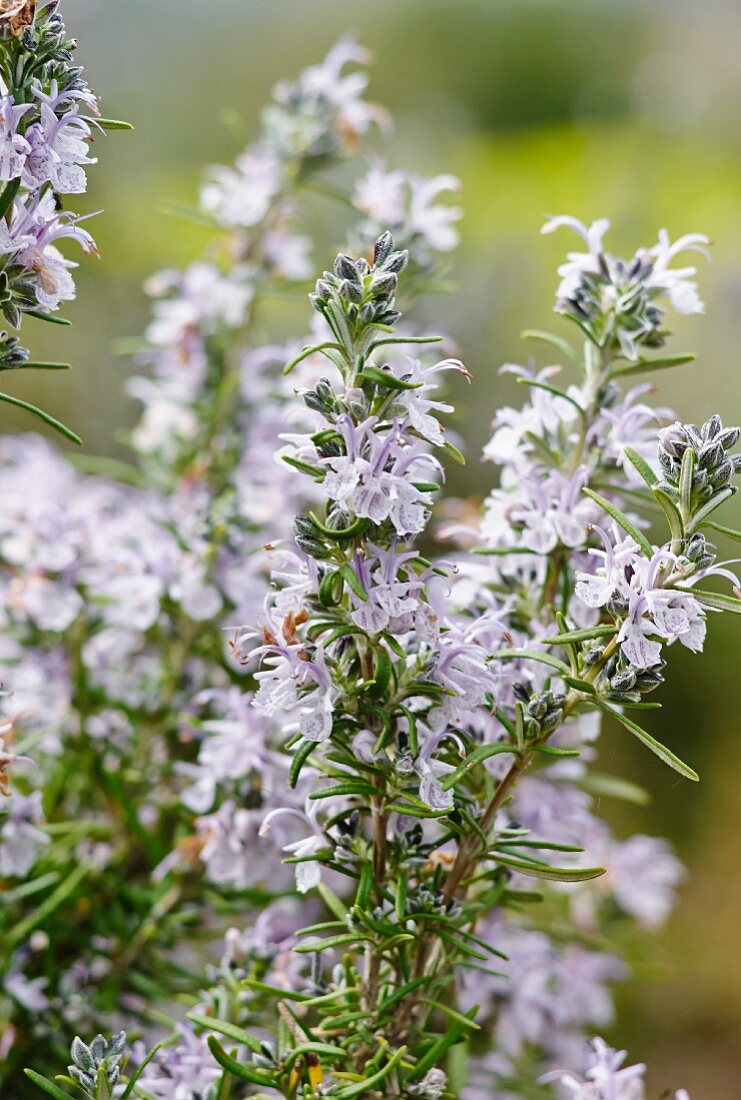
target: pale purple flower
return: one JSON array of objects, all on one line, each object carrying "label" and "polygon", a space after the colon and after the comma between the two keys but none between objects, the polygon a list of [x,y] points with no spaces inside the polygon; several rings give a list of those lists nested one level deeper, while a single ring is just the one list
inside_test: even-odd
[{"label": "pale purple flower", "polygon": [[77,105],[60,118],[47,103],[42,102],[40,106],[40,120],[28,127],[25,136],[30,148],[25,163],[24,179],[29,187],[36,188],[49,181],[55,191],[62,194],[83,193],[87,186],[86,174],[81,166],[96,163],[95,159],[88,156],[88,142],[91,132],[89,122],[80,115]]},{"label": "pale purple flower", "polygon": [[650,560],[643,556],[634,540],[629,535],[614,544],[602,529],[595,527],[603,541],[605,550],[592,549],[588,552],[602,563],[594,574],[577,572],[576,595],[590,607],[606,606],[614,597],[627,601],[628,609],[618,633],[622,651],[630,664],[637,668],[649,668],[661,662],[661,645],[677,640],[693,651],[701,651],[706,631],[705,615],[701,605],[690,593],[674,586],[665,587],[679,559],[666,547],[656,548]]},{"label": "pale purple flower", "polygon": [[563,1095],[570,1100],[643,1100],[645,1093],[644,1077],[646,1068],[643,1063],[625,1067],[626,1052],[612,1050],[602,1039],[596,1038],[591,1041],[584,1076],[580,1077],[568,1071],[554,1071],[545,1075],[540,1079],[542,1083],[559,1083]]},{"label": "pale purple flower", "polygon": [[356,183],[354,205],[368,217],[359,227],[358,234],[367,240],[374,240],[384,231],[391,231],[398,245],[413,248],[416,261],[425,261],[428,252],[449,252],[458,245],[459,234],[455,224],[462,216],[461,208],[438,200],[446,192],[459,192],[461,184],[455,176],[446,175],[424,178],[399,169],[390,170],[378,159],[370,163],[365,175]]},{"label": "pale purple flower", "polygon": [[214,814],[201,817],[196,822],[198,835],[204,840],[200,855],[208,877],[213,883],[237,889],[253,886],[264,878],[268,870],[269,857],[260,857],[258,838],[263,816],[262,811],[240,808],[231,800],[226,800]]},{"label": "pale purple flower", "polygon": [[346,455],[319,460],[327,471],[324,482],[325,491],[330,498],[347,506],[356,516],[369,518],[378,525],[389,519],[399,535],[416,534],[424,528],[431,504],[430,493],[415,487],[415,483],[440,472],[439,463],[419,446],[406,444],[396,423],[383,434],[375,434],[376,417],[372,417],[355,426],[347,415],[338,418],[337,425],[345,441]]},{"label": "pale purple flower", "polygon": [[196,1036],[190,1025],[180,1024],[180,1037],[177,1043],[163,1047],[145,1069],[139,1080],[142,1090],[157,1100],[192,1100],[196,1097],[207,1100],[215,1096],[215,1090],[222,1073],[208,1048],[205,1036]]},{"label": "pale purple flower", "polygon": [[257,146],[247,149],[236,161],[235,169],[219,166],[211,169],[210,180],[201,188],[201,208],[227,228],[250,228],[257,225],[266,215],[272,202],[281,189],[283,168],[280,156],[270,149]]},{"label": "pale purple flower", "polygon": [[309,828],[308,835],[296,841],[284,844],[282,850],[291,856],[302,861],[294,864],[296,887],[299,893],[303,894],[318,885],[321,880],[321,864],[313,858],[322,850],[328,848],[328,842],[317,822],[318,803],[306,799],[304,812],[294,807],[282,807],[272,810],[265,816],[259,831],[260,838],[267,836],[275,820],[288,816],[298,818]]},{"label": "pale purple flower", "polygon": [[16,104],[10,95],[0,97],[0,180],[5,182],[18,178],[22,172],[31,147],[27,139],[17,131],[18,124],[23,115],[34,108],[32,104]]},{"label": "pale purple flower", "polygon": [[37,825],[43,818],[41,791],[36,791],[27,796],[12,794],[9,800],[4,802],[2,808],[7,816],[0,817],[0,876],[24,878],[31,870],[39,857],[50,842],[49,837]]}]

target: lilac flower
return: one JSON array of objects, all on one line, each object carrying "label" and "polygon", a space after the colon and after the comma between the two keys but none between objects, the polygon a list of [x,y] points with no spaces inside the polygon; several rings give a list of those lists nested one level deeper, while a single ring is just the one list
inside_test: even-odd
[{"label": "lilac flower", "polygon": [[192,1100],[196,1096],[203,1100],[213,1100],[221,1073],[211,1054],[204,1036],[197,1037],[190,1026],[184,1024],[179,1027],[180,1039],[176,1044],[163,1046],[138,1079],[142,1089],[158,1100]]},{"label": "lilac flower", "polygon": [[[549,391],[538,387],[542,384],[547,384],[560,373],[560,368],[553,366],[544,368],[537,372],[523,367],[508,364],[499,369],[501,374],[509,374],[539,384],[530,388],[530,399],[521,409],[505,406],[497,410],[492,426],[493,434],[484,451],[484,457],[504,466],[529,467],[532,462],[532,446],[527,437],[527,433],[545,439],[560,430],[572,431],[578,412],[569,401],[554,395]],[[567,392],[576,399],[579,392],[573,387]]]},{"label": "lilac flower", "polygon": [[235,168],[217,167],[211,169],[211,180],[201,189],[201,201],[204,212],[213,215],[219,223],[229,228],[250,228],[258,224],[267,214],[274,199],[280,191],[282,182],[282,164],[280,156],[268,148],[249,148],[237,159]]},{"label": "lilac flower", "polygon": [[25,136],[30,148],[25,163],[25,181],[30,188],[38,187],[49,180],[54,190],[62,194],[83,193],[87,186],[85,171],[81,166],[96,163],[95,159],[88,156],[88,142],[91,132],[89,123],[79,113],[77,105],[59,118],[49,104],[42,102],[40,106],[40,120],[28,127]]},{"label": "lilac flower", "polygon": [[367,74],[362,71],[344,72],[348,64],[366,65],[371,56],[348,37],[339,40],[331,49],[322,63],[307,67],[293,84],[281,81],[274,90],[274,98],[284,111],[269,110],[266,114],[269,131],[278,141],[285,142],[290,135],[285,130],[287,108],[298,109],[298,117],[294,122],[294,127],[300,121],[304,125],[299,131],[304,142],[318,148],[328,132],[341,144],[367,132],[373,123],[385,127],[388,117],[382,109],[365,102],[362,97],[368,82]]},{"label": "lilac flower", "polygon": [[413,248],[417,262],[426,262],[429,252],[447,253],[457,247],[459,235],[455,225],[462,215],[462,208],[438,202],[441,193],[460,191],[460,181],[453,175],[440,175],[426,179],[400,169],[390,170],[379,160],[373,160],[364,176],[356,184],[354,203],[368,217],[359,228],[359,235],[364,239],[375,239],[385,230],[391,231],[397,241],[408,247]]},{"label": "lilac flower", "polygon": [[686,591],[667,586],[678,558],[666,547],[656,549],[650,561],[640,553],[637,543],[629,536],[613,544],[605,532],[595,528],[603,539],[605,550],[592,549],[589,553],[602,562],[595,574],[577,573],[576,595],[590,607],[603,607],[615,598],[627,602],[627,614],[620,627],[618,636],[623,654],[632,666],[639,669],[649,668],[661,662],[662,641],[654,640],[657,635],[669,644],[677,640],[693,651],[701,651],[706,629],[705,615],[699,602]]},{"label": "lilac flower", "polygon": [[22,172],[31,147],[27,139],[16,130],[23,115],[34,108],[32,104],[16,104],[10,95],[0,97],[0,180],[6,182],[18,178]]},{"label": "lilac flower", "polygon": [[[684,875],[684,868],[665,840],[638,834],[612,846],[604,855],[598,854],[597,859],[603,859],[607,872],[603,880],[595,885],[612,891],[615,900],[624,911],[637,919],[643,928],[654,929],[662,925],[673,908],[676,900],[676,889]],[[590,858],[594,858],[594,849],[590,843]]]},{"label": "lilac flower", "polygon": [[48,191],[42,198],[37,197],[27,206],[19,198],[13,203],[9,227],[3,222],[0,228],[0,251],[12,255],[13,261],[27,270],[34,280],[39,306],[52,312],[58,308],[60,301],[74,299],[75,287],[69,271],[78,265],[63,257],[53,242],[66,238],[76,240],[87,254],[97,255],[95,244],[90,234],[78,225],[82,218],[55,210],[53,195]]},{"label": "lilac flower", "polygon": [[49,983],[47,978],[41,977],[29,979],[19,970],[11,971],[6,977],[3,984],[6,993],[21,1005],[26,1012],[35,1014],[45,1012],[51,1003],[45,991]]},{"label": "lilac flower", "polygon": [[448,738],[457,744],[462,759],[465,755],[463,743],[457,736],[449,731],[435,734],[430,733],[425,737],[420,751],[414,762],[414,769],[420,779],[419,790],[419,798],[434,810],[450,810],[454,804],[454,795],[452,790],[444,790],[441,779],[455,771],[455,766],[435,758],[434,754],[438,751],[442,742]]},{"label": "lilac flower", "polygon": [[673,308],[681,313],[699,313],[704,309],[693,278],[696,274],[695,266],[673,269],[669,265],[680,251],[692,249],[705,253],[708,238],[700,234],[687,234],[672,245],[665,229],[660,231],[658,244],[650,249],[639,249],[631,260],[618,259],[603,250],[603,237],[610,223],[602,218],[588,227],[573,217],[555,217],[546,222],[541,232],[550,233],[561,227],[571,228],[585,241],[588,251],[583,253],[573,252],[558,270],[562,280],[557,293],[557,310],[579,318],[606,342],[610,337],[616,341],[621,354],[629,360],[638,360],[640,345],[659,346],[663,341],[661,326],[663,311],[656,303],[667,296]]},{"label": "lilac flower", "polygon": [[626,457],[626,447],[635,451],[659,474],[659,467],[656,455],[656,426],[673,417],[672,409],[664,407],[653,407],[637,399],[653,391],[648,383],[631,388],[619,402],[603,409],[593,428],[593,435],[596,445],[603,449],[603,460],[621,467],[629,483],[636,485],[643,483],[636,469]]},{"label": "lilac flower", "polygon": [[254,652],[263,659],[263,667],[255,674],[260,686],[252,704],[269,716],[284,711],[291,713],[298,710],[300,732],[306,739],[318,742],[326,740],[330,735],[333,723],[334,699],[337,690],[329,673],[323,648],[319,645],[310,657],[300,642],[285,643],[275,639]]},{"label": "lilac flower", "polygon": [[149,293],[158,299],[154,309],[154,318],[147,330],[147,338],[152,344],[163,347],[182,346],[195,331],[201,337],[211,335],[223,327],[235,327],[240,323],[252,293],[249,284],[236,275],[224,276],[212,265],[205,263],[195,263],[181,273],[170,271],[162,272],[148,282]]},{"label": "lilac flower", "polygon": [[7,815],[0,822],[0,876],[23,878],[28,875],[42,852],[50,843],[49,837],[39,829],[37,823],[43,819],[41,791],[36,791],[26,797],[14,793],[3,807]]},{"label": "lilac flower", "polygon": [[371,417],[358,425],[353,425],[348,416],[341,416],[337,422],[345,443],[346,455],[320,459],[320,463],[327,471],[324,482],[325,491],[334,500],[349,507],[356,516],[366,517],[379,524],[388,519],[400,536],[417,533],[425,526],[431,500],[428,492],[417,488],[414,483],[422,480],[428,470],[439,472],[439,463],[420,447],[405,445],[396,422],[384,436],[373,433],[377,418]]},{"label": "lilac flower", "polygon": [[[234,687],[227,691],[222,689],[211,689],[200,693],[193,701],[198,708],[206,706],[223,716],[205,719],[196,724],[201,740],[197,765],[180,765],[181,772],[192,777],[192,784],[180,794],[185,805],[196,813],[203,814],[212,807],[219,785],[232,784],[248,777],[260,776],[272,786],[273,772],[279,768],[281,759],[269,749],[269,740],[272,730],[252,706],[253,696]],[[276,774],[276,781],[283,777]]]},{"label": "lilac flower", "polygon": [[252,885],[263,877],[267,869],[267,862],[258,858],[258,838],[263,816],[262,811],[238,808],[232,800],[226,800],[214,814],[201,817],[197,820],[197,832],[203,843],[200,856],[205,866],[208,878],[217,885],[226,885],[238,890]]},{"label": "lilac flower", "polygon": [[614,1051],[601,1039],[597,1038],[591,1041],[584,1077],[580,1079],[570,1072],[556,1071],[543,1075],[540,1083],[557,1082],[562,1088],[565,1096],[572,1100],[643,1100],[645,1065],[639,1064],[622,1068],[627,1055],[625,1051]]},{"label": "lilac flower", "polygon": [[292,807],[275,809],[266,815],[259,831],[261,837],[268,835],[274,821],[281,817],[292,816],[302,820],[309,828],[309,834],[300,840],[283,845],[283,851],[302,861],[294,865],[297,891],[303,894],[318,885],[321,880],[321,865],[313,857],[328,846],[326,838],[317,823],[316,817],[318,809],[318,803],[306,800],[304,812]]},{"label": "lilac flower", "polygon": [[419,606],[419,595],[424,580],[410,570],[402,581],[399,577],[399,571],[418,556],[416,551],[397,551],[394,543],[388,550],[369,542],[368,550],[372,556],[365,558],[357,553],[353,567],[366,597],[363,601],[353,593],[354,610],[352,616],[353,621],[369,634],[377,634],[388,628],[395,633],[405,633],[412,627],[415,614]]}]

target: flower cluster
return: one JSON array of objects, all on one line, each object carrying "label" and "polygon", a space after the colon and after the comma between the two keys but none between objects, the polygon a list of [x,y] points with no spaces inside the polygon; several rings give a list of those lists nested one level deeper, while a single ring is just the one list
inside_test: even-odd
[{"label": "flower cluster", "polygon": [[570,253],[565,264],[558,268],[561,281],[557,294],[557,310],[576,322],[599,347],[618,349],[628,360],[638,360],[640,348],[656,349],[664,344],[667,334],[663,327],[664,309],[657,303],[666,298],[677,312],[687,314],[702,312],[704,308],[694,281],[696,267],[672,268],[671,263],[680,252],[691,249],[703,252],[710,241],[703,234],[688,234],[672,243],[666,230],[661,230],[656,246],[639,249],[631,259],[618,258],[603,250],[603,238],[611,223],[602,218],[587,226],[573,217],[555,217],[545,223],[542,232],[550,233],[563,226],[573,229],[586,243],[588,251]]},{"label": "flower cluster", "polygon": [[[1,776],[16,787],[0,825],[0,864],[4,877],[48,882],[63,872],[60,899],[75,907],[96,896],[90,936],[75,946],[59,935],[34,948],[21,930],[37,911],[38,895],[19,893],[0,920],[9,951],[3,961],[0,1018],[10,1053],[7,1072],[27,1059],[28,1013],[34,1004],[36,1033],[50,1036],[73,1027],[128,1025],[144,1011],[138,975],[154,964],[169,998],[182,988],[178,942],[181,913],[201,904],[204,888],[228,893],[227,914],[216,923],[216,935],[243,906],[246,887],[257,905],[292,883],[292,871],[274,872],[280,847],[293,841],[291,818],[276,820],[269,842],[258,837],[266,815],[282,805],[289,760],[279,749],[282,730],[250,704],[256,690],[230,652],[226,627],[257,617],[269,584],[262,549],[268,538],[290,533],[290,515],[308,503],[293,468],[265,458],[275,449],[296,379],[315,385],[322,356],[308,356],[289,380],[280,371],[301,342],[256,343],[254,317],[263,300],[309,270],[291,265],[292,242],[309,241],[291,229],[301,218],[301,190],[353,159],[354,176],[341,185],[360,189],[365,171],[357,144],[373,121],[385,124],[386,116],[361,98],[367,76],[343,71],[366,54],[344,41],[299,84],[305,95],[280,89],[246,158],[269,149],[281,167],[264,216],[249,222],[246,213],[233,227],[213,206],[207,213],[230,232],[185,272],[162,272],[149,283],[155,310],[139,360],[149,373],[132,384],[145,409],[133,436],[137,465],[113,464],[94,476],[80,474],[55,450],[34,436],[5,439],[0,454],[0,484],[5,506],[0,531],[3,639],[0,657],[14,739],[3,734]],[[146,933],[131,947],[130,889],[110,871],[118,864],[129,866],[137,882],[136,920],[147,925],[152,910],[164,905],[154,938]],[[60,799],[42,806],[41,788],[59,783]],[[415,294],[434,273],[430,249],[428,266],[415,281]],[[295,791],[297,813],[310,789],[308,779]],[[437,206],[430,200],[424,215],[434,222]],[[77,762],[72,776],[65,772],[72,751]],[[206,185],[204,206],[214,200]]]},{"label": "flower cluster", "polygon": [[[65,257],[58,246],[66,240],[75,241],[88,255],[98,255],[93,237],[80,223],[84,219],[63,208],[61,197],[83,193],[87,186],[86,167],[96,162],[89,154],[91,139],[107,127],[125,128],[125,124],[100,119],[97,100],[84,79],[82,68],[73,64],[74,40],[68,39],[56,1],[12,5],[0,18],[0,252],[2,259],[0,278],[0,307],[7,324],[19,330],[25,314],[43,319],[76,296],[72,270],[77,264]],[[15,336],[3,331],[0,335],[0,364],[4,370],[37,365],[28,363],[29,354]],[[27,409],[60,429],[56,422],[20,400],[2,394],[2,399]]]},{"label": "flower cluster", "polygon": [[[214,1100],[221,1096],[466,1098],[531,1095],[537,1080],[576,1100],[641,1100],[644,1072],[587,1034],[613,1020],[611,986],[630,972],[622,951],[632,921],[648,933],[669,914],[684,871],[667,843],[649,836],[618,840],[595,814],[595,797],[613,793],[641,802],[642,790],[592,769],[603,714],[688,780],[697,773],[633,720],[629,710],[661,683],[671,642],[701,650],[708,611],[739,611],[740,596],[704,587],[706,579],[739,582],[714,553],[715,512],[734,492],[736,428],[674,424],[640,384],[623,393],[620,383],[667,360],[639,358],[664,340],[661,301],[685,311],[699,307],[691,271],[668,266],[679,247],[664,238],[627,264],[601,252],[605,222],[584,230],[590,252],[568,258],[556,310],[576,324],[581,345],[545,336],[576,368],[573,383],[560,388],[557,369],[507,368],[530,393],[525,408],[498,411],[486,455],[502,473],[475,522],[468,504],[449,504],[450,559],[436,557],[431,527],[449,461],[463,460],[442,422],[454,411],[439,388],[450,372],[470,378],[459,359],[430,356],[437,341],[408,320],[415,296],[434,284],[438,261],[455,243],[458,208],[436,201],[458,185],[447,175],[426,181],[373,160],[366,175],[349,181],[357,222],[309,297],[315,316],[308,338],[261,345],[255,319],[265,299],[308,275],[310,242],[301,230],[301,189],[324,180],[386,116],[364,100],[364,52],[345,39],[293,83],[278,84],[257,138],[230,169],[212,169],[200,200],[219,237],[205,261],[151,280],[155,303],[133,388],[145,407],[133,437],[136,462],[81,476],[39,440],[6,440],[0,465],[3,634],[0,656],[12,693],[0,753],[0,780],[13,792],[0,828],[0,874],[15,881],[2,921],[2,1046],[12,1087],[26,1100],[18,1068],[32,1056],[50,1070],[60,1035],[114,1033],[115,1039],[73,1040],[71,1078],[87,1096]],[[650,542],[646,503],[666,518],[666,540]],[[160,1045],[151,1025],[171,1019],[173,1033]],[[81,917],[69,927],[54,919],[61,907]],[[65,1092],[31,1070],[34,1085]]]}]

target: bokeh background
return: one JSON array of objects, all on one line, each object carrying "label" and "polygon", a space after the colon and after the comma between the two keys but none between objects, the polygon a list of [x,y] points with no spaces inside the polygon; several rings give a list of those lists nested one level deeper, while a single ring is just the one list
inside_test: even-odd
[{"label": "bokeh background", "polygon": [[[24,376],[13,380],[13,392],[41,403],[81,432],[90,455],[120,455],[137,410],[123,392],[130,365],[118,351],[140,333],[148,312],[140,283],[153,270],[197,256],[207,232],[166,212],[168,199],[192,204],[203,165],[230,160],[253,128],[258,111],[275,80],[320,57],[340,33],[353,30],[376,54],[371,98],[388,106],[398,120],[389,159],[425,173],[454,172],[462,178],[466,213],[453,273],[459,289],[431,304],[430,316],[456,338],[476,383],[460,397],[459,426],[469,455],[465,490],[485,494],[495,471],[477,462],[496,405],[523,397],[496,373],[502,361],[522,362],[529,352],[517,336],[522,327],[563,323],[550,317],[556,264],[569,239],[538,236],[544,215],[569,212],[588,220],[604,214],[612,219],[615,251],[651,242],[661,224],[674,236],[699,229],[714,238],[713,261],[700,274],[708,314],[677,321],[675,351],[697,351],[698,363],[656,377],[661,399],[687,419],[701,421],[718,408],[728,422],[741,419],[738,346],[741,328],[741,5],[701,0],[266,0],[65,0],[66,23],[83,41],[81,55],[107,114],[133,120],[136,132],[107,138],[86,207],[107,210],[95,229],[103,259],[79,270],[79,302],[64,310],[76,326],[67,330],[38,325],[27,334],[38,357],[72,358],[76,369],[43,392]],[[728,615],[712,629],[704,658],[673,652],[664,710],[653,718],[657,734],[702,771],[702,785],[688,786],[616,730],[607,735],[602,763],[647,785],[654,795],[647,808],[603,805],[620,829],[670,835],[690,870],[680,909],[649,952],[634,981],[619,993],[620,1015],[609,1038],[650,1063],[649,1096],[658,1096],[664,1083],[685,1083],[694,1100],[737,1100],[741,1094],[741,741],[738,735],[739,636]],[[741,507],[725,521],[741,527]]]}]

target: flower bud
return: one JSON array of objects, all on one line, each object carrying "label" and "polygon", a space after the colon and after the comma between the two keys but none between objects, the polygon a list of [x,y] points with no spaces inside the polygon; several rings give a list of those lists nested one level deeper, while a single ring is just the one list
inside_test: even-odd
[{"label": "flower bud", "polygon": [[341,279],[350,281],[359,284],[360,281],[358,271],[355,262],[349,257],[343,254],[339,254],[334,261],[334,273]]}]

